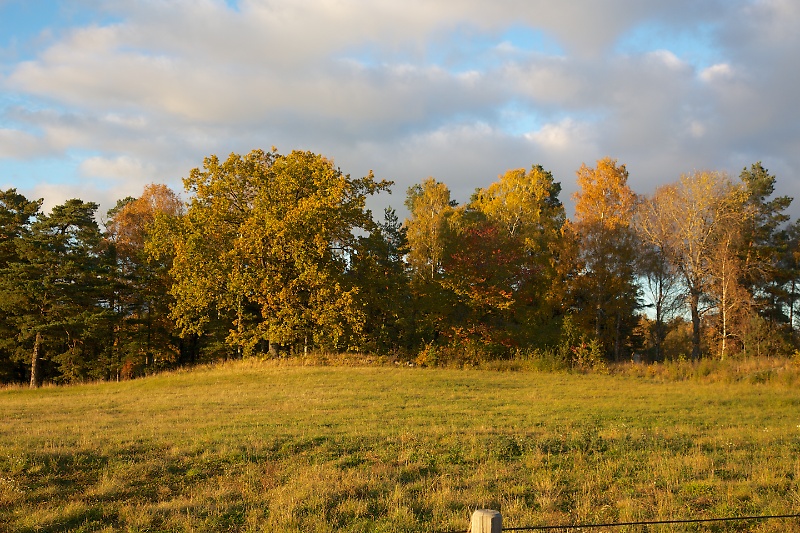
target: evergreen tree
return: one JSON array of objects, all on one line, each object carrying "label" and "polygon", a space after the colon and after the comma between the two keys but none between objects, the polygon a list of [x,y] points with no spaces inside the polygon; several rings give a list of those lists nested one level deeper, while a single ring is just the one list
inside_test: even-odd
[{"label": "evergreen tree", "polygon": [[16,282],[9,267],[20,262],[19,249],[21,239],[25,238],[30,230],[30,225],[38,214],[43,200],[30,201],[14,189],[0,191],[0,382],[22,381],[26,374],[26,368],[15,355],[18,349],[18,340],[13,318],[17,312],[16,305]]},{"label": "evergreen tree", "polygon": [[49,215],[39,215],[17,242],[17,257],[5,266],[0,296],[17,340],[17,356],[29,352],[31,386],[38,386],[45,376],[68,382],[90,378],[108,378],[108,344],[103,338],[115,316],[104,286],[108,282],[110,265],[99,228],[94,218],[97,204],[74,199],[53,208]]},{"label": "evergreen tree", "polygon": [[410,281],[404,258],[408,251],[406,228],[402,226],[394,210],[388,207],[384,214],[384,220],[375,227],[368,235],[359,237],[354,253],[350,258],[349,274],[358,290],[357,300],[361,307],[364,318],[364,323],[359,344],[362,350],[388,353],[398,349],[406,350],[413,346],[411,311],[413,304]]},{"label": "evergreen tree", "polygon": [[740,254],[742,258],[741,282],[750,293],[758,311],[762,316],[773,322],[785,323],[789,321],[786,289],[787,273],[781,270],[780,259],[788,245],[785,227],[790,217],[785,213],[793,199],[787,196],[773,197],[776,179],[758,162],[742,170],[740,177],[745,193],[741,250]]}]

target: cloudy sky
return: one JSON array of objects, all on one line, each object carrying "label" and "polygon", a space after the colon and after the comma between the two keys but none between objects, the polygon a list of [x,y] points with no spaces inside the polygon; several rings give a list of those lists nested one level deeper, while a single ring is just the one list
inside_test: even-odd
[{"label": "cloudy sky", "polygon": [[254,148],[305,149],[331,157],[347,173],[358,177],[373,169],[378,177],[395,180],[394,194],[372,204],[389,204],[401,210],[407,187],[431,175],[449,185],[458,201],[466,201],[474,188],[486,186],[507,169],[542,164],[562,183],[569,216],[578,166],[609,155],[628,166],[631,187],[644,194],[693,170],[718,169],[735,175],[759,159],[778,178],[779,192],[800,198],[800,2],[789,0],[227,0],[0,0],[0,188],[12,187],[51,206],[72,197],[100,202],[103,211],[126,195],[138,196],[146,183],[160,182],[181,190],[181,178],[210,154],[244,153]]}]

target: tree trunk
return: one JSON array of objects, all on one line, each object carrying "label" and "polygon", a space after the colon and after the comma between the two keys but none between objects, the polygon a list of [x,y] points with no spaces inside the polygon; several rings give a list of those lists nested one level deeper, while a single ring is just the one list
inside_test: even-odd
[{"label": "tree trunk", "polygon": [[268,342],[268,347],[269,355],[272,357],[277,357],[278,353],[277,349],[277,345],[274,341],[270,340]]},{"label": "tree trunk", "polygon": [[795,281],[794,278],[791,282],[791,289],[789,297],[790,304],[789,305],[789,319],[790,331],[793,338],[795,331],[794,317],[795,295]]},{"label": "tree trunk", "polygon": [[728,329],[727,325],[728,319],[727,304],[728,306],[727,297],[727,287],[723,284],[722,297],[722,304],[720,312],[721,316],[722,326],[722,332],[721,347],[720,360],[724,360],[726,356],[726,342],[728,333]]},{"label": "tree trunk", "polygon": [[600,341],[601,333],[601,323],[603,315],[603,310],[601,304],[597,302],[596,306],[595,329],[595,337]]},{"label": "tree trunk", "polygon": [[657,361],[662,361],[662,346],[664,326],[663,322],[662,311],[661,294],[659,294],[659,299],[656,303],[655,310],[656,308],[655,327],[655,337],[654,341],[655,347],[655,357]]},{"label": "tree trunk", "polygon": [[31,364],[31,376],[30,387],[35,388],[39,387],[41,383],[40,368],[40,353],[42,341],[42,337],[41,332],[37,332],[34,345]]},{"label": "tree trunk", "polygon": [[700,291],[696,289],[692,289],[690,293],[690,301],[692,324],[692,360],[695,361],[699,360],[700,356],[700,324],[699,305]]}]

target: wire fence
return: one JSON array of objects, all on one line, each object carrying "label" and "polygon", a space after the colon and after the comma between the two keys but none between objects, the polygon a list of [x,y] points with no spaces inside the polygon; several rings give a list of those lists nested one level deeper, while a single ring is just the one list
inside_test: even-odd
[{"label": "wire fence", "polygon": [[695,519],[665,520],[639,521],[635,522],[602,523],[588,524],[554,525],[537,526],[515,527],[503,528],[502,531],[561,531],[568,532],[573,530],[607,528],[612,528],[636,526],[679,525],[741,521],[758,521],[800,518],[800,514],[789,514],[785,515],[745,516],[717,518]]},{"label": "wire fence", "polygon": [[[547,525],[516,527],[503,527],[502,531],[548,531],[567,532],[581,530],[587,530],[603,528],[615,528],[641,526],[641,527],[665,525],[680,525],[742,521],[763,521],[785,519],[800,519],[800,514],[786,514],[784,515],[767,515],[714,518],[694,519],[662,520],[641,521],[631,522],[601,523]],[[448,531],[439,533],[463,533],[463,530],[459,531]]]}]

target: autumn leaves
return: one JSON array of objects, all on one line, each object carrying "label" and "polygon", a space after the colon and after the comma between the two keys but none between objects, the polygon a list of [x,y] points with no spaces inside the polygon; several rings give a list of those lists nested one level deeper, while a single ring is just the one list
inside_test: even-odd
[{"label": "autumn leaves", "polygon": [[451,325],[426,334],[452,339],[460,335],[483,345],[534,346],[564,341],[563,319],[569,315],[570,328],[577,327],[585,338],[598,341],[606,357],[617,361],[646,349],[655,360],[668,356],[663,346],[671,331],[685,328],[684,316],[689,317],[691,345],[680,352],[698,359],[704,351],[723,358],[732,351],[747,351],[755,330],[773,331],[770,342],[779,343],[783,334],[792,331],[796,257],[790,252],[797,232],[783,212],[792,200],[786,197],[772,198],[775,180],[759,163],[742,172],[740,184],[717,172],[697,172],[683,176],[649,196],[638,195],[630,188],[626,166],[604,157],[593,168],[584,164],[577,172],[579,189],[575,195],[575,217],[567,221],[558,196],[560,185],[542,168],[510,170],[495,183],[476,192],[468,205],[454,206],[445,185],[430,179],[409,190],[408,261],[422,291],[437,292],[438,301],[451,301],[440,309],[450,319],[429,322]]},{"label": "autumn leaves", "polygon": [[609,157],[579,168],[574,218],[568,220],[559,197],[562,186],[542,166],[510,170],[459,206],[446,185],[430,177],[407,190],[408,218],[402,223],[390,208],[379,223],[366,208],[366,198],[392,185],[371,175],[352,179],[323,156],[298,150],[284,156],[273,149],[220,159],[211,155],[184,180],[188,201],[184,203],[164,185],[149,185],[140,198],[126,198],[108,213],[104,232],[95,221],[96,204],[73,199],[44,216],[38,206],[12,190],[0,194],[0,296],[4,342],[0,347],[0,372],[4,381],[35,377],[66,381],[134,375],[141,371],[233,356],[290,354],[313,349],[403,354],[436,353],[439,363],[453,357],[463,362],[547,349],[562,358],[624,360],[636,352],[655,358],[758,352],[762,345],[792,350],[800,231],[784,212],[792,199],[773,196],[775,180],[759,163],[743,171],[739,183],[716,171],[690,173],[644,197],[631,190],[627,168]]}]

